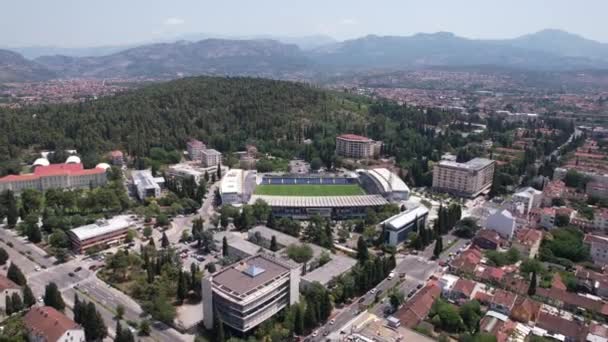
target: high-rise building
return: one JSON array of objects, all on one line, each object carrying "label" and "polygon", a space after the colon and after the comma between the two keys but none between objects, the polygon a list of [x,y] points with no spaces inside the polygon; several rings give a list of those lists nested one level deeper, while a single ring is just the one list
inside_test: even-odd
[{"label": "high-rise building", "polygon": [[191,160],[199,160],[200,162],[202,155],[202,151],[206,149],[206,145],[202,142],[198,140],[194,139],[192,139],[187,142],[187,151],[189,156]]},{"label": "high-rise building", "polygon": [[451,193],[458,196],[467,197],[474,197],[491,188],[494,174],[495,164],[493,160],[482,158],[475,158],[465,163],[459,163],[455,161],[443,160],[435,165],[433,171],[433,188],[436,190]]},{"label": "high-rise building", "polygon": [[234,264],[204,278],[202,282],[203,311],[204,324],[207,329],[212,329],[216,319],[220,319],[222,323],[240,332],[247,332],[273,316],[284,308],[297,303],[299,298],[300,267],[289,262],[266,254],[257,254]]},{"label": "high-rise building", "polygon": [[336,137],[336,154],[340,156],[348,158],[363,159],[375,158],[379,155],[381,146],[382,143],[373,140],[369,138],[353,134],[344,134]]},{"label": "high-rise building", "polygon": [[221,164],[221,153],[214,149],[204,149],[201,153],[201,160],[203,167],[211,167],[216,166]]}]

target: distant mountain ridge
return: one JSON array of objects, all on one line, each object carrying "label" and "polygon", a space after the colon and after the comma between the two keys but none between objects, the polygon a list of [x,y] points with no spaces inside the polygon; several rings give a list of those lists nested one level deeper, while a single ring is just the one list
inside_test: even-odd
[{"label": "distant mountain ridge", "polygon": [[374,35],[338,42],[323,36],[310,36],[307,50],[305,39],[299,37],[296,45],[271,39],[223,39],[211,38],[192,42],[197,36],[190,36],[188,41],[168,42],[142,45],[102,56],[80,57],[58,55],[42,56],[30,62],[15,54],[0,57],[0,81],[17,80],[21,77],[25,80],[59,77],[131,77],[174,78],[184,76],[208,75],[250,76],[283,79],[312,80],[316,77],[353,71],[377,69],[398,70],[432,67],[496,66],[526,70],[560,71],[594,69],[608,69],[608,44],[597,42],[559,30],[545,30],[513,39],[495,40],[484,40],[463,38],[448,32],[422,33],[409,36],[380,36]]}]

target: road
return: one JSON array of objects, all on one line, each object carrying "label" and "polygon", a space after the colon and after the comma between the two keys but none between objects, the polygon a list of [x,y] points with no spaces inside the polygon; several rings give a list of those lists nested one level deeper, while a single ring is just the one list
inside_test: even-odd
[{"label": "road", "polygon": [[[16,254],[18,254],[24,257],[31,262],[42,268],[48,268],[53,266],[56,261],[54,257],[49,255],[43,250],[34,244],[30,242],[24,237],[18,236],[16,231],[7,229],[3,225],[0,229],[0,243],[7,251],[11,257]],[[34,269],[29,269],[28,263],[24,263],[24,269],[21,270],[25,273],[34,271]],[[21,259],[16,256],[15,260]],[[14,246],[10,247],[9,243]]]},{"label": "road", "polygon": [[[433,273],[439,268],[437,262],[426,260],[422,256],[407,255],[397,260],[398,263],[394,271],[396,275],[393,279],[386,278],[376,286],[376,290],[381,296],[385,296],[390,289],[396,286],[406,295],[420,284],[424,284]],[[317,337],[311,339],[311,341],[324,341],[329,337],[332,340],[336,340],[341,328],[354,318],[357,314],[361,312],[361,307],[365,307],[372,306],[370,311],[375,313],[379,311],[379,316],[382,317],[382,313],[386,304],[382,303],[374,304],[376,295],[369,292],[353,302],[353,303],[342,308],[336,315],[332,317],[334,324],[327,323],[316,330],[320,333]],[[328,337],[321,336],[326,331],[330,333]],[[398,277],[400,273],[405,273],[405,278]]]}]

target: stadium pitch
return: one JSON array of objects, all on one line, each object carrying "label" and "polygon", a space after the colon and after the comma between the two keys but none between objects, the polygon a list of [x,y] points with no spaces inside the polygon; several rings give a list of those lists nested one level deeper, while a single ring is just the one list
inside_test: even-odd
[{"label": "stadium pitch", "polygon": [[286,185],[265,184],[261,185],[258,185],[254,193],[259,195],[290,196],[342,196],[365,195],[365,191],[357,184],[351,184],[337,185],[333,184],[327,185],[312,185],[308,184],[296,185]]}]

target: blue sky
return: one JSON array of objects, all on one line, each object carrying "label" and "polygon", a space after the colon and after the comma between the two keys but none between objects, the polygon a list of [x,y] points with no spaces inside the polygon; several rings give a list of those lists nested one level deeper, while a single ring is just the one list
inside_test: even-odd
[{"label": "blue sky", "polygon": [[558,28],[608,43],[608,28],[605,19],[608,9],[608,0],[380,0],[367,1],[353,0],[306,0],[300,1],[256,0],[52,0],[5,0],[0,11],[0,46],[52,45],[69,47],[126,44],[164,39],[186,33],[208,33],[226,35],[274,35],[291,36],[323,34],[339,39],[354,38],[368,34],[389,35],[408,35],[420,32],[449,31],[469,38],[509,38],[547,28]]}]

